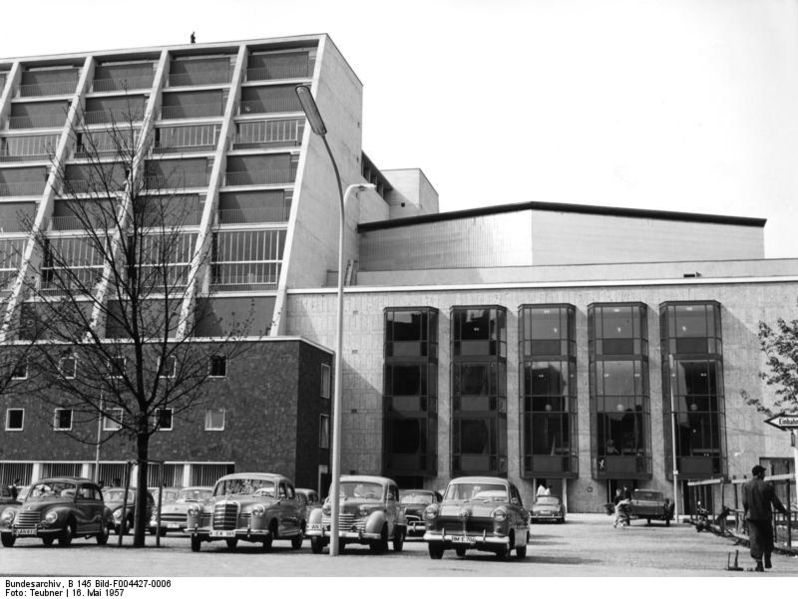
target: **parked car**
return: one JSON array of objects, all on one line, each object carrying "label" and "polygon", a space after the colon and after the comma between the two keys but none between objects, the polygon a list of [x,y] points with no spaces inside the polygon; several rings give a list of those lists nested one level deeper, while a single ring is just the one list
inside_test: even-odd
[{"label": "parked car", "polygon": [[545,496],[538,496],[533,504],[530,508],[530,518],[531,522],[538,522],[547,521],[561,523],[565,522],[566,509],[560,497],[551,495]]},{"label": "parked car", "polygon": [[[196,504],[205,502],[213,495],[213,487],[199,486],[180,488],[166,494],[167,488],[162,491],[163,504],[160,510],[160,535],[166,535],[168,531],[176,532],[185,532],[187,515],[189,507]],[[150,533],[155,535],[158,528],[158,509],[156,504],[149,526]]]},{"label": "parked car", "polygon": [[[394,551],[398,552],[402,550],[406,531],[406,525],[400,504],[398,487],[393,480],[379,476],[355,475],[347,475],[340,478],[340,496],[338,520],[339,548],[351,543],[368,544],[372,552],[381,553],[388,550],[389,541],[392,541]],[[328,497],[321,508],[314,509],[308,521],[307,535],[311,540],[312,553],[320,553],[330,540],[330,529],[332,521],[331,497]]]},{"label": "parked car", "polygon": [[666,526],[670,526],[670,522],[673,518],[674,514],[674,505],[669,499],[665,498],[663,493],[659,491],[648,489],[635,489],[631,494],[631,499],[629,507],[629,513],[632,518],[646,519],[648,525],[653,520],[660,520],[664,521]]},{"label": "parked car", "polygon": [[[113,529],[116,534],[127,534],[133,527],[135,519],[135,503],[136,489],[132,488],[128,489],[127,496],[127,504],[125,507],[125,489],[120,487],[103,489],[103,495],[107,506],[111,511],[113,515]],[[144,515],[145,521],[148,527],[154,508],[154,499],[151,493],[147,489],[146,493],[147,503]]]},{"label": "parked car", "polygon": [[424,511],[428,505],[435,503],[440,503],[442,496],[439,492],[435,491],[420,489],[400,490],[400,503],[403,509],[407,526],[407,537],[422,537],[426,529],[424,517]]},{"label": "parked car", "polygon": [[31,486],[31,490],[23,504],[5,507],[0,514],[0,539],[4,547],[12,547],[18,537],[40,537],[46,546],[52,545],[56,538],[60,546],[69,546],[75,537],[95,537],[99,545],[106,545],[113,520],[111,512],[104,504],[101,489],[93,482],[86,479],[70,477],[45,478]]},{"label": "parked car", "polygon": [[284,476],[270,473],[237,473],[224,476],[217,481],[211,498],[206,503],[195,503],[188,508],[186,529],[191,535],[191,551],[198,552],[203,541],[225,540],[229,549],[235,549],[239,540],[261,543],[264,551],[271,550],[273,540],[288,539],[294,549],[300,549],[304,537],[305,519],[303,506],[297,498],[292,481]]},{"label": "parked car", "polygon": [[305,521],[307,522],[312,511],[322,505],[318,494],[315,490],[307,488],[297,488],[295,490],[299,501],[304,505]]},{"label": "parked car", "polygon": [[506,479],[495,477],[474,476],[455,478],[448,484],[441,503],[428,506],[425,511],[426,531],[423,538],[428,544],[428,551],[431,559],[441,559],[445,550],[453,548],[461,558],[470,549],[493,552],[500,558],[506,558],[514,549],[518,558],[525,558],[529,536],[529,513],[524,507],[517,487]]}]

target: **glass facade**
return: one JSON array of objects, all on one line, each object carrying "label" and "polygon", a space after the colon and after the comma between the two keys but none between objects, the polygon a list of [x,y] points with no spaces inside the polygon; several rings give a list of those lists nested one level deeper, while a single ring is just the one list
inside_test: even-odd
[{"label": "glass facade", "polygon": [[592,434],[592,448],[594,475],[599,480],[614,479],[635,480],[651,478],[650,394],[649,389],[648,358],[647,309],[641,302],[620,304],[591,304],[588,308],[589,357],[590,361],[590,395]]},{"label": "glass facade", "polygon": [[437,447],[438,311],[432,307],[415,308],[389,308],[385,310],[384,387],[383,394],[384,416],[384,471],[395,478],[434,476],[437,471]]},{"label": "glass facade", "polygon": [[507,475],[506,308],[498,306],[478,306],[474,307],[453,307],[451,311],[452,334],[451,383],[452,409],[451,431],[452,445],[452,475]]},{"label": "glass facade", "polygon": [[522,305],[519,309],[519,342],[521,409],[521,428],[522,476],[529,478],[540,477],[576,477],[578,468],[577,457],[575,308],[570,305]]},{"label": "glass facade", "polygon": [[660,324],[663,382],[663,413],[667,474],[670,479],[673,471],[672,429],[674,411],[676,419],[676,449],[677,469],[681,479],[701,479],[725,474],[725,425],[723,371],[720,304],[713,301],[700,302],[666,302],[660,305]]}]

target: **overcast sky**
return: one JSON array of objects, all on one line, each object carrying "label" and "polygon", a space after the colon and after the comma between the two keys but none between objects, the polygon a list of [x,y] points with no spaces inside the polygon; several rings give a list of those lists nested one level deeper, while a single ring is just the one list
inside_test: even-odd
[{"label": "overcast sky", "polygon": [[349,0],[140,0],[135,1],[31,0],[0,4],[0,57],[187,43],[194,30],[200,43],[328,32],[364,84],[363,149],[381,169],[420,167],[439,192],[442,211],[534,200],[761,217],[769,220],[765,230],[766,257],[797,257],[798,176],[798,0],[403,0],[394,2]]}]

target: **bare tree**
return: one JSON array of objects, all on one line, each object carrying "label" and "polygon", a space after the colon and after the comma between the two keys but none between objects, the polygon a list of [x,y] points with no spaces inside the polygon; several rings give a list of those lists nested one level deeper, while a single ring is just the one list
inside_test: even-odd
[{"label": "bare tree", "polygon": [[22,338],[28,339],[32,374],[44,387],[38,395],[44,401],[73,412],[76,418],[89,421],[101,418],[118,426],[117,432],[100,439],[84,432],[91,427],[73,427],[72,436],[84,443],[102,443],[120,435],[129,440],[137,465],[134,545],[144,545],[146,496],[150,440],[173,417],[194,411],[208,399],[203,387],[211,373],[211,361],[235,357],[250,345],[241,342],[250,325],[251,313],[236,323],[225,323],[226,336],[197,341],[201,317],[194,318],[195,310],[184,309],[203,269],[192,268],[193,263],[203,261],[209,248],[197,244],[200,204],[179,191],[184,187],[179,169],[167,174],[163,168],[152,168],[142,158],[149,144],[139,138],[136,122],[142,120],[130,109],[122,121],[112,121],[99,130],[82,119],[72,132],[76,159],[52,167],[58,169],[56,209],[47,226],[33,228],[30,238],[34,246],[23,284],[25,300],[18,310]]}]

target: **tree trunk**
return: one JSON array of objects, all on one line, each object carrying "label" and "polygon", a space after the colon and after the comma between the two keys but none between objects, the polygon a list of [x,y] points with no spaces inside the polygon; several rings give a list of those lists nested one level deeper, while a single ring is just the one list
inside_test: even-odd
[{"label": "tree trunk", "polygon": [[145,532],[149,523],[146,518],[147,510],[148,457],[148,451],[149,435],[140,432],[137,436],[137,451],[138,467],[137,471],[134,526],[134,547],[145,547]]}]

